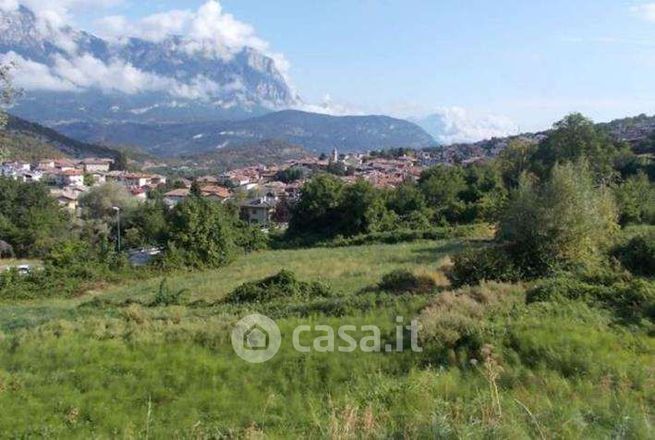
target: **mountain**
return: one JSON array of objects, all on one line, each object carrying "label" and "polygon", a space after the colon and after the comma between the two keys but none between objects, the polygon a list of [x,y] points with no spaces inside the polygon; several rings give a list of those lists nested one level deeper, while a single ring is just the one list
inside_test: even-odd
[{"label": "mountain", "polygon": [[0,145],[9,159],[26,160],[35,160],[46,158],[75,157],[79,158],[92,157],[115,158],[120,154],[117,150],[94,144],[82,142],[72,139],[44,126],[13,116],[9,114],[7,126],[0,131]]},{"label": "mountain", "polygon": [[16,10],[7,12],[0,9],[0,62],[16,62],[18,70],[16,80],[26,91],[24,98],[18,101],[11,111],[16,115],[50,125],[64,122],[131,122],[154,123],[243,118],[293,106],[297,99],[273,59],[250,47],[244,47],[235,53],[216,53],[199,42],[172,35],[156,42],[135,38],[128,38],[118,41],[109,41],[70,27],[57,27],[37,16],[23,5]]},{"label": "mountain", "polygon": [[396,147],[424,148],[434,144],[433,139],[423,130],[413,123],[384,116],[345,116],[341,117],[287,110],[245,120],[174,124],[111,123],[101,124],[78,122],[57,125],[57,129],[70,136],[92,142],[113,145],[136,145],[150,153],[162,156],[178,156],[212,151],[230,146],[255,143],[267,139],[274,139],[301,146],[315,152],[328,152],[335,148],[347,152]]},{"label": "mountain", "polygon": [[276,164],[280,164],[293,159],[299,159],[308,156],[310,153],[302,147],[285,142],[273,140],[265,140],[255,143],[230,146],[211,152],[182,158],[182,164],[195,170],[209,170],[221,172],[233,169],[262,164],[265,165]]}]

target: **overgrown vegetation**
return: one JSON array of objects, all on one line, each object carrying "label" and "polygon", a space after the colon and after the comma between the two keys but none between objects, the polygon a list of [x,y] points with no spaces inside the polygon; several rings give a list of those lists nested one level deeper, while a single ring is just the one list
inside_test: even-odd
[{"label": "overgrown vegetation", "polygon": [[[118,227],[107,207],[121,200],[99,194],[85,206],[84,227],[64,228],[66,234],[43,247],[28,240],[25,249],[43,249],[43,269],[26,276],[12,270],[0,278],[0,431],[11,437],[240,438],[270,437],[341,438],[654,438],[655,402],[655,299],[653,235],[644,232],[651,213],[650,198],[638,196],[653,189],[647,173],[626,151],[577,114],[556,125],[551,136],[538,145],[514,144],[494,163],[470,167],[437,167],[394,190],[381,190],[361,181],[351,186],[325,174],[310,180],[293,210],[286,245],[322,244],[318,247],[245,253],[266,247],[268,239],[240,222],[233,208],[192,197],[169,212],[156,196],[136,212],[125,206],[121,231],[128,242],[158,245],[166,251],[158,262],[159,269],[191,269],[96,291],[92,296],[77,297],[92,284],[147,275],[149,271],[129,269],[112,241]],[[403,325],[417,318],[421,351],[302,353],[293,350],[291,336],[298,325],[308,326],[305,343],[325,335],[318,327],[351,325],[362,338],[365,326],[378,326],[383,347],[395,348],[399,322]],[[280,352],[264,366],[244,363],[233,354],[229,335],[235,321],[256,311],[275,318],[284,336]],[[52,207],[10,218],[27,225]],[[493,241],[469,239],[489,236],[489,221],[496,233]]]},{"label": "overgrown vegetation", "polygon": [[329,287],[324,284],[316,282],[305,282],[299,281],[294,273],[286,270],[283,270],[277,274],[259,281],[246,283],[240,286],[230,293],[226,300],[231,303],[261,303],[276,299],[310,300],[315,298],[328,297],[332,295]]}]

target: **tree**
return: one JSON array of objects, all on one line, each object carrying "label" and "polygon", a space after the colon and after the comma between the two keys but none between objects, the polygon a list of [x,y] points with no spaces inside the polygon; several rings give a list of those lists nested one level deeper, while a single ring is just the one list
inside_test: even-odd
[{"label": "tree", "polygon": [[199,181],[197,179],[192,182],[192,184],[190,188],[190,196],[196,197],[198,198],[202,197],[202,188]]},{"label": "tree", "polygon": [[496,221],[501,211],[506,200],[506,190],[504,186],[499,168],[493,164],[475,164],[468,167],[464,168],[464,174],[466,185],[466,189],[459,194],[460,198],[467,204],[467,208],[463,216],[462,220],[468,222],[483,221]]},{"label": "tree", "polygon": [[0,178],[0,240],[4,240],[12,246],[17,256],[21,257],[30,256],[43,256],[51,249],[54,244],[68,236],[69,216],[50,195],[46,187],[37,183],[23,183],[10,179]]},{"label": "tree", "polygon": [[217,203],[199,197],[190,197],[174,208],[170,216],[168,229],[167,252],[172,254],[169,258],[181,261],[184,266],[195,268],[216,268],[227,264],[235,258],[237,250],[235,242],[234,220],[227,211],[225,207]]},{"label": "tree", "polygon": [[113,207],[119,207],[123,213],[136,207],[138,203],[123,185],[115,182],[110,182],[105,184],[91,189],[80,198],[80,205],[83,209],[84,218],[91,219],[108,220],[113,218],[115,214]]},{"label": "tree", "polygon": [[554,166],[549,180],[540,184],[526,175],[521,180],[517,189],[513,192],[501,219],[497,238],[506,248],[515,264],[528,274],[535,276],[542,276],[557,268],[570,268],[596,261],[618,228],[618,216],[615,202],[608,188],[595,185],[593,174],[586,162],[576,164],[570,163]]},{"label": "tree", "polygon": [[328,236],[334,235],[337,229],[341,215],[339,208],[344,187],[342,181],[328,174],[320,174],[307,182],[303,187],[300,198],[293,208],[288,232],[292,235],[303,235],[310,234]]},{"label": "tree", "polygon": [[607,182],[614,176],[613,164],[619,152],[607,132],[599,128],[590,120],[578,113],[574,113],[554,124],[552,133],[543,141],[539,145],[534,157],[534,170],[541,178],[546,178],[557,163],[568,163],[586,160],[591,164],[591,170],[596,180]]},{"label": "tree", "polygon": [[345,187],[339,207],[339,211],[341,214],[338,233],[347,237],[381,231],[391,229],[395,223],[391,213],[387,210],[381,193],[368,182],[361,179],[354,184]]},{"label": "tree", "polygon": [[615,194],[620,214],[620,221],[622,225],[634,223],[643,223],[655,220],[655,191],[646,174],[642,172],[638,174],[630,177],[620,185],[615,188]]},{"label": "tree", "polygon": [[460,194],[466,190],[466,183],[463,172],[461,167],[452,167],[443,165],[439,165],[428,169],[423,172],[419,180],[419,187],[425,198],[429,208],[433,209],[435,214],[435,220],[439,222],[457,222],[466,206],[460,198]]},{"label": "tree", "polygon": [[111,170],[114,171],[124,171],[128,170],[129,163],[128,158],[125,152],[121,151],[120,151],[114,160],[114,161],[111,165]]},{"label": "tree", "polygon": [[300,180],[306,176],[306,170],[300,167],[294,166],[296,167],[291,167],[284,170],[280,171],[276,174],[276,180],[286,183],[289,183]]},{"label": "tree", "polygon": [[[11,72],[15,66],[12,64],[0,65],[0,107],[11,104],[16,92],[12,84]],[[0,129],[4,129],[7,122],[7,116],[5,112],[0,109]]]},{"label": "tree", "polygon": [[509,142],[507,147],[500,153],[496,160],[504,185],[508,188],[517,188],[519,181],[522,174],[529,171],[532,166],[533,157],[537,149],[537,144],[524,139],[514,139]]},{"label": "tree", "polygon": [[124,219],[124,226],[126,231],[125,238],[126,243],[130,246],[140,246],[161,245],[165,244],[168,232],[167,211],[169,210],[161,199],[149,200],[139,206],[139,208],[128,212]]},{"label": "tree", "polygon": [[[2,130],[6,127],[7,121],[7,115],[2,108],[7,105],[11,104],[15,93],[11,80],[11,71],[14,67],[13,64],[6,64],[4,65],[0,65],[0,130]],[[9,157],[9,150],[4,146],[0,146],[0,162],[6,161]]]}]

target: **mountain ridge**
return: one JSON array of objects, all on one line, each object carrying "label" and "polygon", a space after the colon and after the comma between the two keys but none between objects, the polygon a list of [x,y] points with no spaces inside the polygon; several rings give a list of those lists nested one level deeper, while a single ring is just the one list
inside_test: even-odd
[{"label": "mountain ridge", "polygon": [[347,152],[403,146],[413,148],[429,147],[435,143],[432,137],[414,123],[385,116],[333,116],[293,110],[284,110],[245,120],[205,122],[177,124],[169,123],[162,124],[116,123],[103,124],[85,123],[73,123],[61,124],[55,127],[69,136],[91,142],[115,145],[135,145],[151,153],[162,156],[177,156],[209,152],[224,147],[267,140],[276,140],[290,143],[318,153],[330,151],[334,148]]},{"label": "mountain ridge", "polygon": [[[161,41],[155,42],[133,37],[117,41],[105,40],[87,32],[67,27],[56,27],[42,21],[28,8],[21,5],[17,11],[0,11],[0,52],[3,62],[15,61],[19,69],[27,69],[30,75],[26,99],[17,102],[12,111],[19,116],[50,125],[66,120],[91,121],[118,121],[126,119],[147,122],[170,122],[184,120],[213,120],[217,118],[242,118],[291,106],[297,103],[297,98],[273,59],[251,47],[245,47],[230,56],[212,54],[194,47],[189,40],[179,36],[169,36]],[[65,103],[54,110],[52,102]]]},{"label": "mountain ridge", "polygon": [[0,146],[5,148],[9,156],[7,159],[32,160],[54,158],[61,156],[81,158],[99,157],[116,159],[120,155],[119,151],[100,145],[79,141],[64,135],[52,129],[9,114],[6,127],[0,130]]}]

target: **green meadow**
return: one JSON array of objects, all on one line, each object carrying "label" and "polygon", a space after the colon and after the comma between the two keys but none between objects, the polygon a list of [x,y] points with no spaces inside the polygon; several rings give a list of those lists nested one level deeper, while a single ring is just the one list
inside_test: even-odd
[{"label": "green meadow", "polygon": [[[454,240],[390,245],[257,252],[242,258],[224,269],[169,275],[164,289],[185,294],[179,305],[153,306],[162,278],[101,287],[72,300],[56,299],[6,303],[0,306],[0,438],[156,439],[299,438],[361,439],[366,438],[655,438],[655,340],[652,326],[620,323],[611,310],[571,300],[527,304],[525,295],[530,286],[492,283],[452,290],[444,274],[452,256],[469,244]],[[384,341],[392,341],[398,316],[419,321],[422,352],[360,353],[298,353],[289,343],[296,325],[378,325]],[[305,301],[280,300],[244,305],[228,303],[225,298],[238,286],[276,274],[283,269],[291,271],[302,281],[318,281],[330,287],[333,296]],[[234,355],[229,336],[235,322],[253,311],[275,317],[284,338],[279,354],[263,365],[249,364]],[[384,275],[401,268],[435,281],[430,292],[405,293],[387,292],[377,287]]]}]

